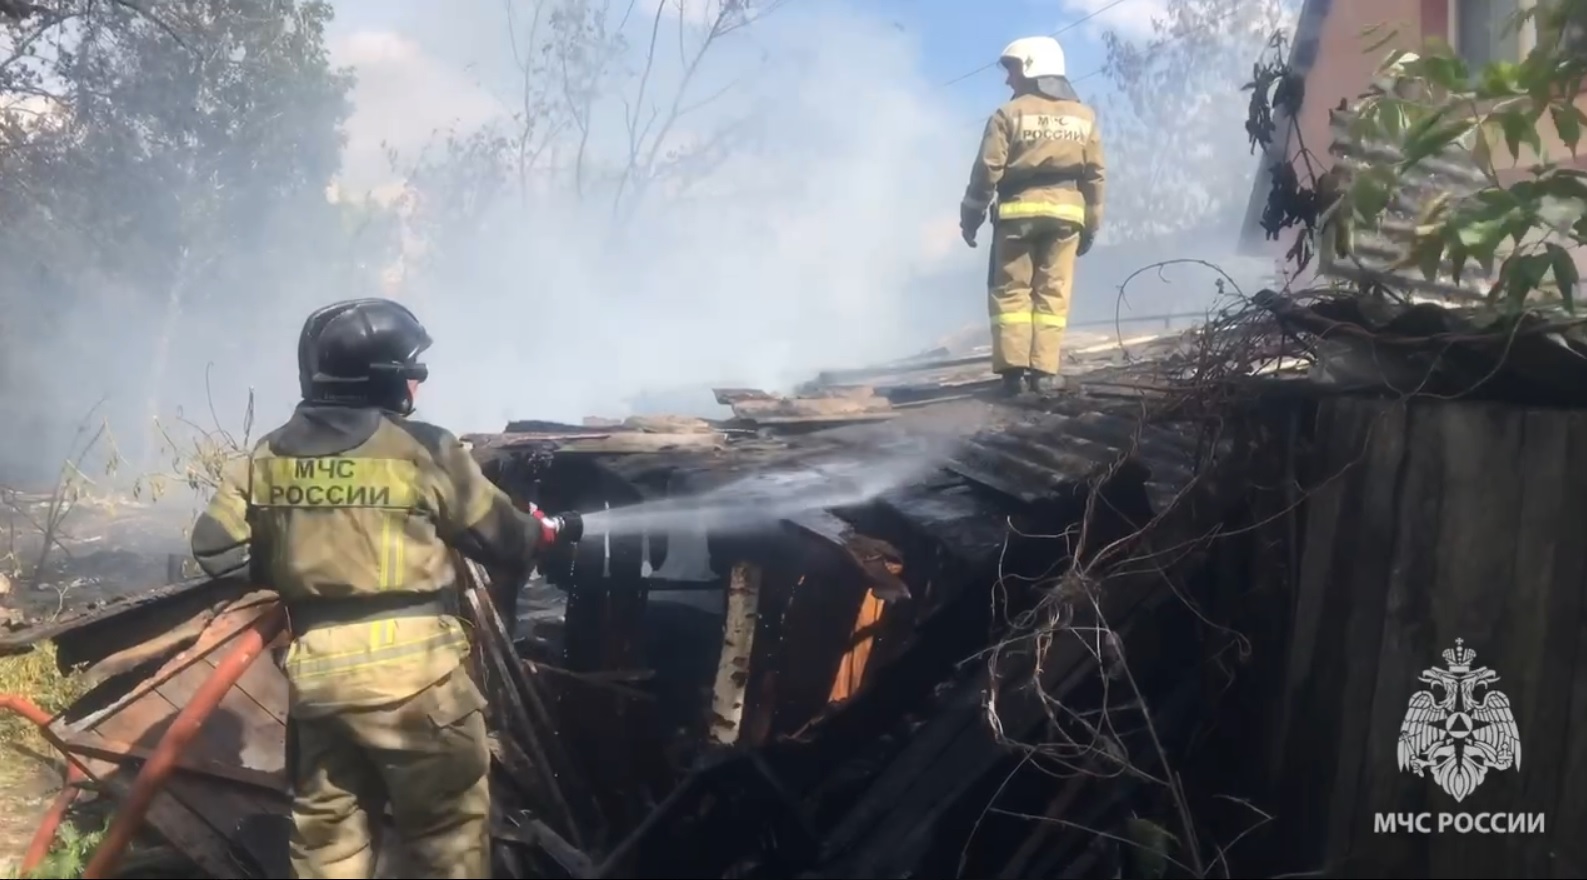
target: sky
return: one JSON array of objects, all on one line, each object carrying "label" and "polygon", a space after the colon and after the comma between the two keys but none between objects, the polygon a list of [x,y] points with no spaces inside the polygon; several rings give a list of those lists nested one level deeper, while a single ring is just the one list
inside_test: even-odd
[{"label": "sky", "polygon": [[[918,72],[924,81],[939,85],[942,101],[956,109],[972,129],[979,126],[990,109],[1007,97],[1001,74],[995,67],[997,53],[1009,42],[1020,37],[1059,33],[1072,75],[1077,78],[1099,68],[1104,60],[1099,35],[1106,28],[1128,35],[1149,35],[1153,15],[1162,12],[1163,0],[861,0],[852,3],[913,40],[919,49]],[[478,0],[334,0],[337,17],[332,38],[340,61],[357,64],[369,50],[372,36],[398,34],[424,46],[426,39],[417,5],[491,6]],[[441,110],[437,107],[422,107],[415,110]]]},{"label": "sky", "polygon": [[[1020,37],[1055,34],[1065,49],[1070,75],[1083,95],[1101,85],[1097,75],[1105,60],[1100,36],[1105,30],[1136,38],[1150,36],[1153,16],[1162,14],[1163,0],[906,0],[849,0],[841,4],[868,18],[885,23],[915,49],[914,74],[940,106],[962,121],[966,165],[979,130],[990,111],[1008,97],[1002,73],[995,63],[1001,47]],[[429,26],[441,4],[488,9],[496,5],[485,0],[333,0],[337,15],[330,38],[335,61],[378,73],[379,80],[366,76],[365,94],[353,123],[353,151],[380,139],[399,142],[431,126],[472,119],[490,110],[473,92],[471,70],[436,45],[443,42]],[[390,106],[367,100],[369,90],[386,91]],[[406,68],[404,77],[394,68]]]}]

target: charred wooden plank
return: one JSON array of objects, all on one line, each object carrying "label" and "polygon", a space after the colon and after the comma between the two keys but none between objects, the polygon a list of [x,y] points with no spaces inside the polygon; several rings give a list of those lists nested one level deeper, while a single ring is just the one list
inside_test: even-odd
[{"label": "charred wooden plank", "polygon": [[[937,822],[974,784],[1007,755],[983,719],[982,699],[992,681],[984,668],[963,682],[930,722],[911,737],[908,744],[852,808],[824,845],[822,876],[881,877],[910,872],[922,856]],[[1104,627],[1132,631],[1144,612],[1168,606],[1187,614],[1163,579],[1176,571],[1172,565],[1164,570],[1122,575],[1095,591],[1100,610],[1084,599],[1075,602],[1070,618],[1043,657],[1035,685],[1020,686],[1036,669],[1028,640],[1006,654],[997,669],[1001,697],[996,705],[1000,732],[1019,739],[1047,717],[1039,693],[1062,695],[1097,675],[1093,639],[1082,635]],[[1173,511],[1138,541],[1147,554],[1155,547],[1178,547],[1221,508],[1209,502],[1199,512],[1194,505]],[[1129,643],[1144,645],[1148,653],[1164,640],[1148,635]],[[1165,620],[1159,613],[1143,619]],[[1180,554],[1179,565],[1192,561]],[[1212,500],[1212,486],[1204,493]]]},{"label": "charred wooden plank", "polygon": [[36,642],[52,639],[56,644],[59,662],[68,666],[94,663],[110,655],[139,645],[204,612],[227,604],[247,591],[248,587],[240,582],[199,579],[161,586],[132,597],[106,603],[100,607],[20,630],[0,633],[0,656],[25,651]]},{"label": "charred wooden plank", "polygon": [[[148,812],[149,825],[213,877],[255,876],[272,863],[270,850],[242,832],[264,815],[278,815],[287,808],[279,754],[284,730],[277,715],[266,710],[242,684],[227,695],[184,761],[188,772],[174,775]],[[274,606],[273,593],[254,593],[232,603],[203,632],[193,646],[165,663],[150,679],[109,705],[83,713],[81,702],[58,719],[50,734],[93,780],[118,797],[125,797],[142,754],[153,748],[195,686],[214,669],[211,658]]]},{"label": "charred wooden plank", "polygon": [[[910,744],[824,842],[821,876],[865,878],[897,876],[918,862],[941,817],[971,786],[1008,755],[987,723],[983,706],[990,681],[984,669],[963,682],[945,710],[911,739]],[[1124,630],[1123,639],[1148,647],[1161,643],[1161,638],[1129,639],[1134,618],[1148,601],[1160,606],[1170,598],[1158,575],[1125,578],[1102,589],[1106,620],[1093,615],[1083,601],[1076,608],[1074,620],[1043,659],[1037,684],[1022,685],[1031,668],[1028,658],[1012,657],[1011,668],[999,668],[999,678],[1005,683],[995,708],[1000,734],[1022,740],[1047,717],[1039,691],[1059,699],[1099,672],[1088,634],[1100,626]]]},{"label": "charred wooden plank", "polygon": [[482,646],[482,654],[498,685],[495,692],[505,699],[505,717],[519,744],[527,752],[533,770],[539,778],[539,791],[545,799],[543,814],[559,826],[575,844],[580,844],[587,834],[598,834],[605,825],[597,806],[587,799],[588,789],[581,784],[559,742],[557,728],[536,685],[525,675],[523,666],[511,652],[511,643],[484,587],[479,570],[470,562],[465,565],[470,583],[464,593],[476,624],[475,638]]},{"label": "charred wooden plank", "polygon": [[838,551],[839,557],[848,563],[867,580],[868,586],[887,602],[910,598],[908,586],[902,579],[903,565],[902,554],[885,541],[857,532],[853,526],[824,510],[793,514],[784,521],[794,528],[826,542]]},{"label": "charred wooden plank", "polygon": [[891,404],[887,398],[874,395],[869,388],[860,388],[849,394],[824,394],[817,396],[789,398],[765,397],[739,399],[731,403],[734,415],[740,419],[759,421],[771,419],[795,420],[814,419],[836,419],[890,412]]},{"label": "charred wooden plank", "polygon": [[[287,789],[287,778],[284,770],[262,771],[200,755],[185,755],[178,759],[178,768],[189,773],[209,776],[258,788],[278,796],[284,794]],[[109,761],[146,761],[154,752],[153,748],[109,739],[94,732],[85,732],[66,735],[63,739],[71,753]]]},{"label": "charred wooden plank", "polygon": [[756,625],[745,694],[746,699],[739,741],[741,745],[757,748],[765,745],[772,735],[780,693],[780,686],[785,673],[782,658],[790,648],[786,643],[786,614],[795,592],[803,585],[805,573],[797,557],[790,553],[773,553],[763,564],[763,577],[758,601]]},{"label": "charred wooden plank", "polygon": [[564,839],[545,823],[528,815],[514,816],[509,814],[496,816],[492,821],[491,832],[495,838],[508,840],[543,851],[565,871],[569,877],[581,878],[590,876],[594,869],[593,861],[580,849]]},{"label": "charred wooden plank", "polygon": [[519,447],[548,449],[558,455],[602,455],[651,454],[686,451],[702,452],[720,448],[728,441],[721,432],[654,433],[635,431],[571,434],[561,436],[518,434],[486,435],[477,440],[483,451],[499,453]]},{"label": "charred wooden plank", "polygon": [[[560,716],[571,748],[589,781],[593,797],[600,803],[611,834],[619,834],[638,823],[653,791],[670,780],[663,737],[657,731],[658,720],[653,702],[629,699],[609,688],[578,687],[561,687],[563,711]],[[644,535],[606,535],[580,543],[571,569],[565,631],[566,666],[575,673],[639,669],[645,666],[643,633],[649,596],[642,575],[645,558]],[[602,482],[585,489],[591,494],[581,508],[604,506],[594,498],[616,498],[628,493],[628,487]]]},{"label": "charred wooden plank", "polygon": [[781,620],[781,649],[777,655],[777,692],[771,727],[773,735],[790,734],[807,724],[827,707],[833,684],[849,649],[849,630],[870,587],[855,565],[838,563],[836,554],[810,555],[801,569],[799,582],[791,591]]},{"label": "charred wooden plank", "polygon": [[731,406],[737,403],[748,401],[763,401],[776,400],[777,396],[759,389],[739,388],[718,388],[712,390],[717,402],[722,405]]}]

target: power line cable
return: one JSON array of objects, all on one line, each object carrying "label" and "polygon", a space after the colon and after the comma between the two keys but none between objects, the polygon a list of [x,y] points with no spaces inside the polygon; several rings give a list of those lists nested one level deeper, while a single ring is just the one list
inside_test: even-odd
[{"label": "power line cable", "polygon": [[[1230,17],[1241,9],[1236,6],[1207,22],[1201,29],[1189,30],[1164,38],[1157,43],[1156,48],[1193,36],[1199,36],[1209,28]],[[1106,72],[1107,67],[1103,66],[1081,75],[1067,78],[1072,84]],[[978,117],[967,121],[967,126],[983,127],[986,123],[986,117]],[[1088,18],[1102,13],[1126,0],[1115,0],[1115,2],[1091,14]],[[994,63],[965,76],[975,74],[996,64]],[[1069,27],[1083,23],[1084,18],[1073,23]]]},{"label": "power line cable", "polygon": [[[1067,24],[1053,32],[1048,36],[1057,37],[1102,14],[1130,0],[1113,0],[1104,6],[1086,15]],[[999,62],[995,60],[944,82],[939,87],[947,87],[963,81],[977,74],[995,67]]]}]

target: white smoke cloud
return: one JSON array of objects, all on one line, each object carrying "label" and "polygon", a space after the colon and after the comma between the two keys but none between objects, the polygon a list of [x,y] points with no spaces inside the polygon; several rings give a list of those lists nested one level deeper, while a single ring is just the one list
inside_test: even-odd
[{"label": "white smoke cloud", "polygon": [[502,102],[486,91],[474,78],[428,54],[416,38],[383,28],[359,30],[333,41],[330,48],[335,62],[352,68],[359,74],[353,95],[356,111],[346,126],[347,141],[343,159],[343,183],[355,190],[391,181],[393,172],[386,158],[387,145],[411,149],[423,147],[437,131],[451,127],[473,128],[508,111]]},{"label": "white smoke cloud", "polygon": [[[783,388],[818,369],[891,357],[930,343],[915,327],[936,308],[915,289],[920,275],[937,267],[976,263],[985,256],[957,242],[956,207],[973,144],[918,65],[912,38],[855,2],[801,2],[721,41],[690,83],[685,104],[721,95],[681,121],[667,150],[735,133],[725,157],[696,170],[686,190],[673,183],[648,193],[627,239],[612,250],[608,203],[574,198],[565,166],[528,207],[505,199],[465,265],[452,267],[436,295],[404,290],[438,341],[428,356],[433,375],[420,402],[424,415],[457,430],[499,430],[508,417],[576,420],[585,415],[623,415],[630,397],[645,390],[727,383]],[[359,75],[343,176],[348,190],[392,184],[386,145],[411,156],[434,142],[437,128],[469,129],[514,112],[514,51],[497,8],[443,22],[421,19],[369,21],[337,38],[333,56]],[[706,3],[648,0],[652,16],[661,1],[666,45],[647,91],[670,99],[683,75],[676,41],[698,39]],[[596,107],[589,150],[607,161],[625,155],[628,105],[615,96]],[[631,21],[631,56],[616,61],[637,70],[651,23],[636,13]]]}]

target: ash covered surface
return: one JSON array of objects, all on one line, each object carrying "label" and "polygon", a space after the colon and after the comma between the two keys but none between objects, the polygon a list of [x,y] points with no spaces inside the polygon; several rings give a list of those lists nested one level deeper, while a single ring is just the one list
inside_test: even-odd
[{"label": "ash covered surface", "polygon": [[[192,519],[176,501],[154,504],[112,496],[86,495],[72,500],[62,517],[51,493],[7,489],[0,503],[0,622],[0,633],[48,620],[67,619],[133,598],[148,590],[169,583],[189,553],[184,529]],[[51,510],[57,511],[53,528]],[[46,554],[46,533],[51,537]]]}]

